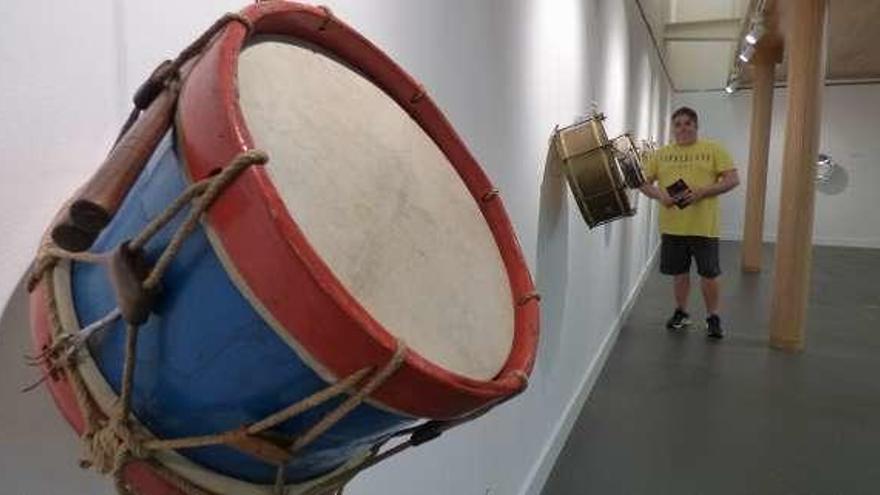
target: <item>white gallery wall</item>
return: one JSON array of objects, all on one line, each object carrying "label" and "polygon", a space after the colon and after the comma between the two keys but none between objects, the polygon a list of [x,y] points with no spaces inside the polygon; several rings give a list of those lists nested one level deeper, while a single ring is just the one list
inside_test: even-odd
[{"label": "white gallery wall", "polygon": [[[564,125],[589,112],[593,101],[607,116],[609,135],[631,130],[637,137],[665,141],[669,88],[635,0],[493,0],[480,1],[340,0],[327,2],[335,14],[362,32],[426,87],[501,192],[542,297],[542,333],[537,366],[526,393],[487,416],[360,475],[346,493],[358,495],[538,494],[612,344],[622,319],[640,283],[658,242],[655,211],[648,199],[639,197],[639,215],[588,232],[557,168],[546,167],[549,137],[555,125]],[[52,0],[38,4],[3,2],[0,10],[7,22],[0,35],[0,110],[7,118],[0,122],[0,225],[0,307],[6,306],[0,325],[0,493],[23,494],[63,493],[96,495],[113,493],[110,481],[76,468],[79,446],[42,389],[22,397],[16,389],[37,376],[20,359],[28,344],[26,299],[19,282],[54,211],[97,166],[128,111],[129,95],[160,60],[171,57],[223,12],[243,6],[237,1],[146,2],[96,1],[81,5]]]},{"label": "white gallery wall", "polygon": [[[880,84],[828,86],[824,87],[820,145],[820,152],[831,155],[840,167],[828,183],[817,185],[814,227],[814,244],[880,248],[880,217],[875,213],[880,204],[880,143],[877,134],[877,117],[880,113]],[[700,135],[719,140],[727,146],[739,168],[743,185],[723,197],[722,232],[724,237],[741,240],[744,220],[751,111],[751,91],[742,91],[728,97],[720,92],[678,93],[672,98],[676,105],[692,106],[700,115]],[[775,91],[768,169],[764,237],[766,241],[774,241],[777,235],[782,163],[787,109],[787,89],[780,88]]]}]

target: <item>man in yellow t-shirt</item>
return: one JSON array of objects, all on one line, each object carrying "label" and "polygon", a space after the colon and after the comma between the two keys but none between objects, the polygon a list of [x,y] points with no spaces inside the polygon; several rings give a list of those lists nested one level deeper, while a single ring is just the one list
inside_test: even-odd
[{"label": "man in yellow t-shirt", "polygon": [[708,337],[719,338],[723,336],[718,310],[720,293],[719,278],[720,272],[718,246],[720,216],[718,196],[736,187],[739,183],[737,172],[727,151],[719,143],[697,139],[698,117],[693,108],[681,107],[672,114],[672,123],[675,142],[654,152],[647,161],[645,169],[646,184],[640,188],[643,193],[661,203],[659,222],[661,234],[661,273],[674,276],[674,293],[677,307],[665,326],[671,330],[681,329],[690,324],[687,305],[690,288],[690,261],[695,258],[707,314]]}]

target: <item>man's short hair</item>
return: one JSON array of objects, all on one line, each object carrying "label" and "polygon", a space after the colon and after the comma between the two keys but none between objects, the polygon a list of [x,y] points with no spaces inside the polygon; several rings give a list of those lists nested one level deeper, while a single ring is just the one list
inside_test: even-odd
[{"label": "man's short hair", "polygon": [[698,117],[696,111],[691,108],[686,106],[682,106],[675,110],[671,116],[671,120],[675,120],[678,116],[682,115],[686,115],[693,121],[695,125],[698,124]]}]

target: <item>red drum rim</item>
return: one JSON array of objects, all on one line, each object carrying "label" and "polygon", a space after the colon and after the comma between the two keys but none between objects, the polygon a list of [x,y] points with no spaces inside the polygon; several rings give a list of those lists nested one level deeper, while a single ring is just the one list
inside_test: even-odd
[{"label": "red drum rim", "polygon": [[[378,48],[325,9],[285,1],[269,1],[250,5],[240,13],[253,24],[253,34],[291,36],[319,46],[363,73],[390,96],[420,125],[447,157],[478,204],[500,251],[512,289],[511,300],[515,308],[513,348],[497,378],[485,381],[468,378],[435,365],[409,349],[404,364],[372,397],[373,401],[406,415],[442,419],[458,417],[521,390],[534,363],[538,332],[538,303],[531,295],[535,289],[508,216],[491,183],[437,106],[418,84]],[[378,366],[391,360],[397,346],[395,338],[365,311],[337,279],[290,216],[265,170],[252,166],[230,186],[208,212],[206,221],[211,241],[239,288],[292,337],[297,351],[327,379],[338,379],[366,366]],[[238,57],[247,34],[244,24],[232,21],[197,62],[182,89],[177,117],[181,158],[194,181],[210,175],[240,152],[255,147],[239,106],[236,87]]]}]

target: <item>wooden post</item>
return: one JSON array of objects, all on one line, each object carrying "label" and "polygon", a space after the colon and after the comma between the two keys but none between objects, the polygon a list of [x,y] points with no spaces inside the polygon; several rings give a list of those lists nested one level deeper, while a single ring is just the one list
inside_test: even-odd
[{"label": "wooden post", "polygon": [[789,98],[783,162],[783,171],[771,319],[770,346],[790,351],[803,350],[807,306],[810,289],[814,208],[814,163],[817,157],[821,114],[821,94],[824,84],[824,42],[827,8],[827,0],[796,0],[788,3],[786,45],[789,56],[788,75]]},{"label": "wooden post", "polygon": [[743,233],[742,260],[742,270],[746,272],[760,272],[762,248],[768,160],[774,91],[774,70],[777,57],[770,51],[766,49],[757,51],[752,65],[753,69],[752,113],[750,133],[750,148],[746,198],[745,221]]}]

